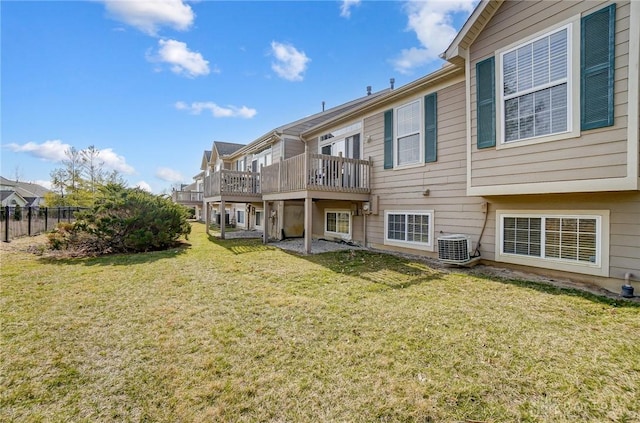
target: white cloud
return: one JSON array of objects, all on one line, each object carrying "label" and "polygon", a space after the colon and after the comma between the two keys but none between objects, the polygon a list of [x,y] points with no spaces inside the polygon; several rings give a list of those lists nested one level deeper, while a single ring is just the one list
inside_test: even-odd
[{"label": "white cloud", "polygon": [[361,1],[362,0],[343,0],[340,7],[340,16],[345,18],[349,18],[351,15],[351,10],[352,8],[360,5]]},{"label": "white cloud", "polygon": [[122,156],[117,154],[110,148],[99,150],[98,159],[103,162],[105,167],[115,170],[121,173],[130,175],[134,173],[135,171],[133,167],[126,163],[126,159]]},{"label": "white cloud", "polygon": [[248,119],[253,118],[257,113],[256,109],[249,108],[245,106],[240,107],[229,105],[225,107],[220,106],[212,102],[192,102],[190,105],[182,101],[177,101],[174,106],[178,110],[188,110],[190,113],[198,115],[204,110],[209,110],[214,118],[232,117]]},{"label": "white cloud", "polygon": [[65,151],[66,151],[72,147],[71,145],[64,143],[60,140],[48,140],[40,144],[32,142],[28,142],[22,145],[14,143],[8,144],[6,147],[10,149],[11,151],[21,153],[26,153],[34,157],[53,162],[58,162],[66,159]]},{"label": "white cloud", "polygon": [[148,183],[143,180],[144,181],[140,181],[135,184],[135,187],[139,188],[148,192],[152,192],[152,188],[151,187]]},{"label": "white cloud", "polygon": [[156,55],[147,55],[147,59],[151,62],[161,62],[168,63],[171,67],[172,72],[192,78],[199,76],[210,74],[209,63],[199,52],[190,51],[185,43],[171,39],[167,40],[158,40],[159,48]]},{"label": "white cloud", "polygon": [[185,180],[184,176],[178,171],[165,167],[161,167],[156,170],[155,176],[164,181],[170,182],[172,183],[181,182]]},{"label": "white cloud", "polygon": [[457,29],[453,27],[453,19],[455,14],[462,13],[469,15],[473,10],[478,0],[423,0],[419,1],[410,1],[406,3],[405,8],[408,18],[407,30],[415,32],[421,46],[408,49],[403,49],[398,57],[392,61],[396,70],[402,73],[408,73],[414,68],[438,59],[440,54],[445,51],[457,33]]},{"label": "white cloud", "polygon": [[275,58],[275,62],[272,63],[272,70],[281,77],[287,80],[294,81],[302,81],[303,77],[302,74],[306,71],[307,65],[311,60],[304,52],[298,50],[293,46],[289,44],[285,44],[274,41],[271,42],[271,53]]},{"label": "white cloud", "polygon": [[[61,162],[68,159],[65,152],[73,147],[69,144],[64,143],[60,140],[48,140],[40,144],[32,142],[28,142],[22,145],[14,143],[5,146],[14,152],[22,153],[26,153],[32,156],[51,162]],[[125,158],[115,153],[112,148],[108,148],[99,150],[98,159],[104,163],[105,168],[117,171],[124,174],[133,174],[135,171],[133,167],[127,164]]]},{"label": "white cloud", "polygon": [[134,27],[147,34],[154,36],[156,35],[160,27],[167,26],[177,30],[188,30],[194,21],[195,16],[190,6],[182,0],[103,0],[107,10],[115,19]]}]

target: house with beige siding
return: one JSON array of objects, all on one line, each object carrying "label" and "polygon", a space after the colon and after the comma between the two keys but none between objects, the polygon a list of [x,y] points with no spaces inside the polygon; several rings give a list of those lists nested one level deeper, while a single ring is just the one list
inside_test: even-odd
[{"label": "house with beige siding", "polygon": [[[372,248],[428,255],[437,255],[437,235],[448,233],[465,233],[470,235],[480,231],[484,217],[482,197],[468,197],[466,193],[465,138],[465,91],[464,69],[458,66],[448,65],[438,71],[386,94],[375,102],[346,113],[331,121],[315,127],[302,134],[308,150],[316,154],[326,148],[327,143],[338,139],[338,145],[349,144],[349,132],[344,139],[338,135],[351,128],[357,128],[357,135],[360,140],[360,157],[365,158],[369,165],[359,173],[366,177],[366,191],[341,197],[325,198],[319,195],[313,196],[307,217],[310,221],[308,234],[313,237],[345,239]],[[343,169],[342,179],[350,180],[349,169]]]},{"label": "house with beige siding", "polygon": [[625,276],[636,283],[640,280],[639,81],[640,34],[640,1],[482,1],[442,57],[466,69],[466,189],[468,197],[480,197],[487,202],[488,219],[480,251],[483,257],[494,262],[542,270],[546,273],[565,272],[616,291]]},{"label": "house with beige siding", "polygon": [[[224,210],[227,200],[260,219],[265,241],[304,236],[306,252],[311,252],[314,237],[349,242],[376,249],[422,255],[465,266],[478,262],[586,281],[616,292],[625,280],[640,289],[640,194],[639,124],[640,1],[489,1],[481,1],[442,57],[446,62],[442,68],[404,86],[379,93],[281,127],[239,149],[228,157],[235,172],[246,172],[240,177],[220,177],[220,194],[206,195],[210,206]],[[237,189],[251,191],[251,201],[233,195]]]},{"label": "house with beige siding", "polygon": [[[301,138],[303,132],[347,111],[375,101],[390,90],[386,89],[375,93],[368,91],[366,95],[346,103],[322,111],[278,127],[225,156],[226,165],[215,169],[205,177],[204,194],[205,210],[222,214],[224,209],[230,213],[232,221],[240,228],[263,231],[265,240],[301,237],[304,233],[303,197],[292,192],[303,191],[309,181],[303,167],[309,157],[305,150],[305,144]],[[317,178],[316,183],[322,190],[343,191],[342,187],[323,187],[333,182]],[[341,159],[337,150],[335,157],[328,154],[326,160],[336,160]],[[221,237],[225,237],[225,225],[221,224]],[[319,165],[315,165],[318,169],[313,175],[319,175]],[[345,192],[345,197],[352,194]]]},{"label": "house with beige siding", "polygon": [[[640,14],[640,2],[572,1],[482,1],[442,57],[448,62],[439,70],[301,132],[305,154],[268,167],[262,194],[265,210],[275,201],[296,202],[303,210],[305,245],[310,252],[313,237],[345,240],[378,249],[419,254],[462,264],[484,262],[588,281],[616,292],[626,277],[631,283],[640,280],[639,103],[638,91],[640,42]],[[453,240],[464,240],[466,258],[450,257]],[[276,214],[279,224],[286,226],[287,215]],[[283,174],[290,185],[283,186]]]}]

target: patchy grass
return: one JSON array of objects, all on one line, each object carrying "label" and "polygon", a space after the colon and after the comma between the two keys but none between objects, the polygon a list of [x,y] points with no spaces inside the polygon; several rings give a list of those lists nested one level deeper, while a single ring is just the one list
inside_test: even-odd
[{"label": "patchy grass", "polygon": [[169,251],[82,259],[47,259],[19,251],[2,251],[0,421],[226,421],[230,422],[333,421],[349,422],[442,421],[522,422],[555,421],[640,421],[640,309],[636,303],[620,302],[528,282],[498,280],[432,270],[419,261],[362,251],[329,253],[305,258],[261,244],[259,240],[218,240],[205,236],[203,225],[195,224],[189,245]]}]

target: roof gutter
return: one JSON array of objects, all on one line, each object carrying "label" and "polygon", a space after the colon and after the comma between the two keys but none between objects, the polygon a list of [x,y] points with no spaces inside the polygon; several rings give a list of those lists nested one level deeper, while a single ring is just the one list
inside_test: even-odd
[{"label": "roof gutter", "polygon": [[282,133],[278,132],[277,130],[273,130],[254,141],[250,143],[231,154],[224,157],[227,158],[231,158],[237,156],[241,156],[246,154],[260,149],[261,148],[274,143],[280,140]]},{"label": "roof gutter", "polygon": [[457,65],[447,64],[440,69],[408,84],[402,87],[396,89],[382,96],[376,101],[367,104],[361,107],[350,110],[330,120],[317,125],[303,132],[300,136],[305,138],[326,128],[335,126],[337,124],[381,107],[413,91],[417,91],[427,87],[433,85],[458,73],[464,73],[464,68]]}]

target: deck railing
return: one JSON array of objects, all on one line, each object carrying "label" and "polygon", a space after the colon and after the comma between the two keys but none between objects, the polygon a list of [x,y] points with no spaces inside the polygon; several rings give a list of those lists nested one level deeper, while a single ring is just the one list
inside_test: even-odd
[{"label": "deck railing", "polygon": [[176,203],[197,203],[203,201],[203,192],[199,191],[172,191],[172,200]]},{"label": "deck railing", "polygon": [[246,171],[222,170],[205,177],[204,184],[204,196],[209,197],[227,194],[245,196],[260,196],[260,174]]},{"label": "deck railing", "polygon": [[343,192],[366,193],[370,191],[370,178],[371,162],[367,160],[353,159],[341,157],[311,153],[305,153],[262,168],[263,187],[262,185],[262,194],[309,190]]}]

